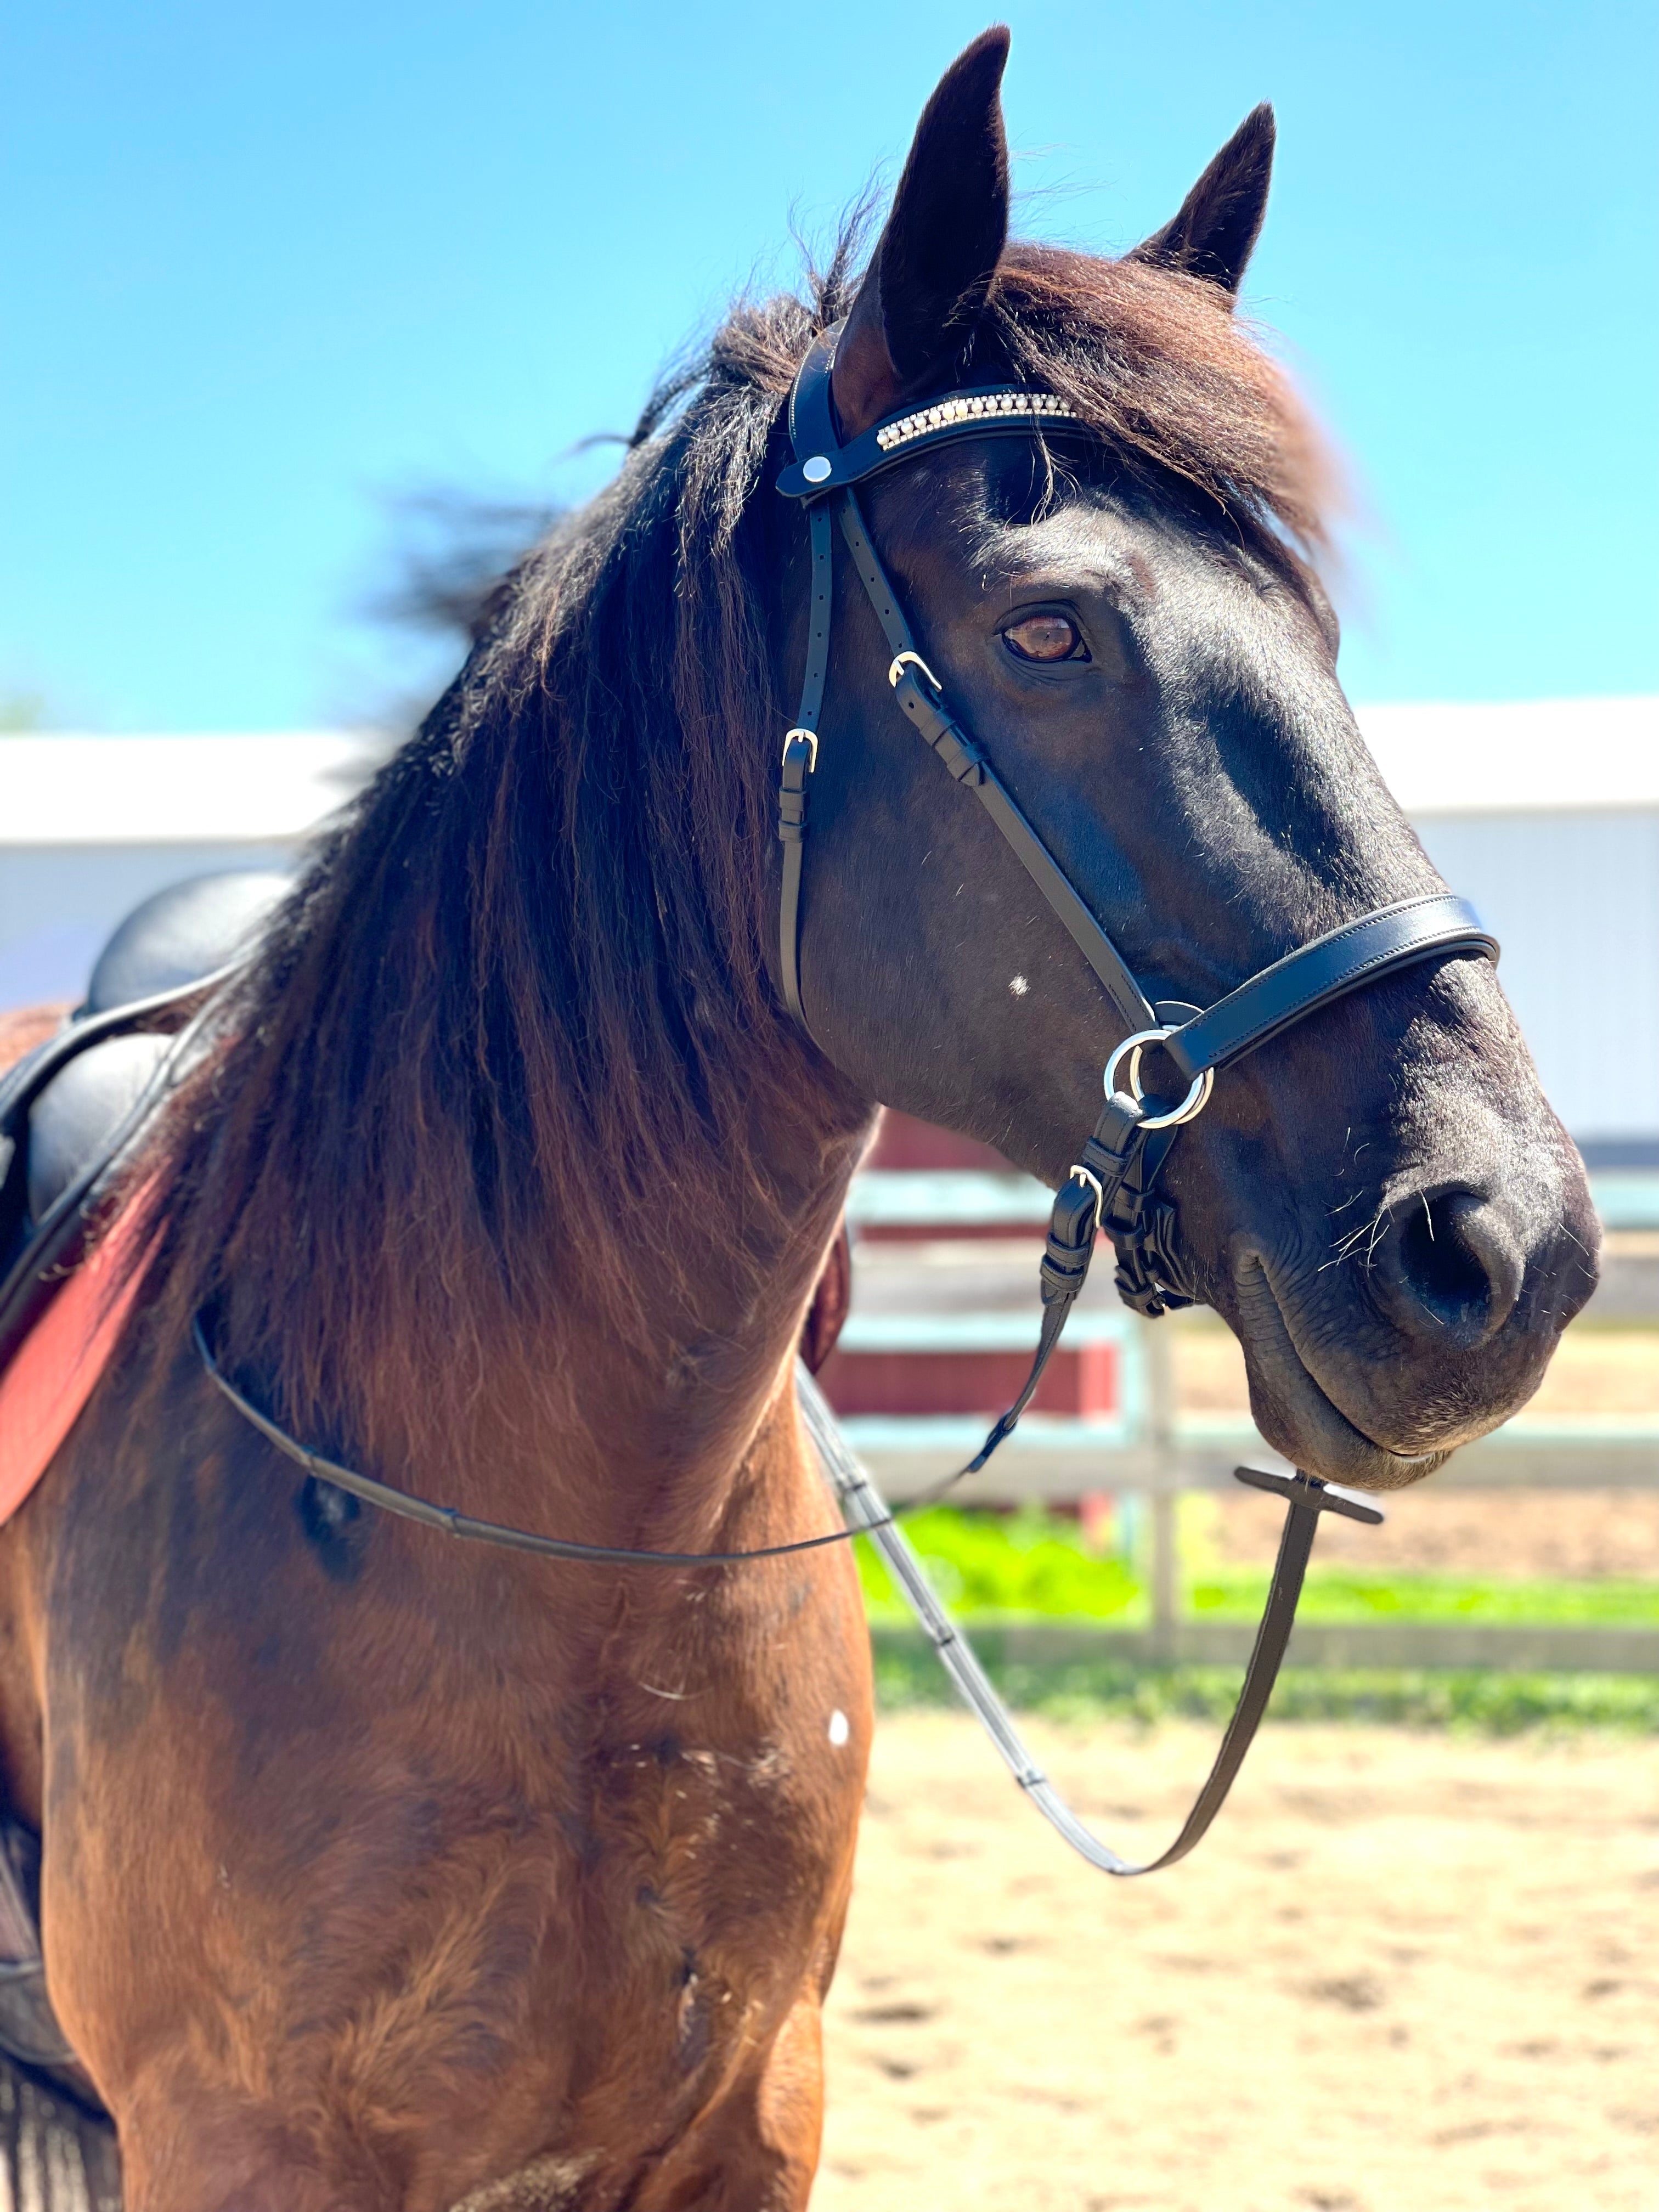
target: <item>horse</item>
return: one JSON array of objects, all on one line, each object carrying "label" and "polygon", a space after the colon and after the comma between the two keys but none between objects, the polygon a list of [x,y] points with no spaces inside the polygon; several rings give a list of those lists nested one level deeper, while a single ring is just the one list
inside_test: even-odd
[{"label": "horse", "polygon": [[[1160,1000],[1201,1006],[1323,931],[1444,889],[1368,757],[1336,674],[1337,624],[1318,576],[1335,473],[1310,420],[1234,311],[1268,191],[1271,112],[1248,118],[1165,227],[1120,259],[1010,240],[999,29],[957,59],[930,98],[872,252],[851,230],[801,293],[738,302],[699,357],[652,399],[612,484],[554,527],[495,592],[453,684],[311,859],[131,1173],[143,1269],[118,1352],[30,1501],[0,1534],[0,1765],[14,1814],[41,1832],[45,1960],[58,2019],[118,2132],[128,2212],[798,2212],[811,2191],[822,2118],[821,2013],[846,1913],[872,1717],[867,1639],[847,1549],[661,1571],[455,1546],[301,1474],[215,1389],[193,1341],[206,1313],[218,1366],[290,1434],[398,1489],[594,1546],[690,1553],[811,1542],[836,1528],[791,1385],[797,1348],[879,1101],[990,1144],[1053,1187],[1065,1181],[1125,1024],[1026,869],[896,720],[876,617],[854,591],[836,599],[803,869],[793,1021],[779,942],[778,747],[811,644],[810,524],[775,488],[789,454],[786,401],[810,349],[837,324],[832,403],[845,439],[969,386],[1042,390],[1071,428],[930,444],[866,486],[867,519],[939,672],[1069,878]],[[1237,1332],[1261,1433],[1299,1468],[1373,1489],[1417,1480],[1524,1401],[1595,1279],[1588,1186],[1487,961],[1445,956],[1382,975],[1227,1069],[1165,1168],[1181,1286]]]}]

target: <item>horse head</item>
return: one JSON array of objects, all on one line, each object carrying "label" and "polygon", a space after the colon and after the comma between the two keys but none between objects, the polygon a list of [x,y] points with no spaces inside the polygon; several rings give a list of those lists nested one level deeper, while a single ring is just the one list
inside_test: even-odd
[{"label": "horse head", "polygon": [[[1079,431],[927,444],[860,488],[867,525],[939,684],[1152,1001],[1203,1007],[1309,939],[1380,907],[1445,889],[1369,756],[1337,675],[1338,626],[1316,574],[1322,468],[1317,443],[1275,370],[1237,326],[1233,305],[1265,209],[1274,134],[1269,110],[1257,109],[1212,162],[1173,220],[1121,262],[1011,244],[1000,88],[1006,33],[981,37],[948,71],[923,115],[886,227],[835,344],[833,408],[846,447],[896,414],[964,390],[1014,384],[1061,398]],[[1179,1231],[1167,1264],[1176,1289],[1221,1312],[1242,1340],[1261,1431],[1298,1465],[1325,1476],[1386,1487],[1413,1481],[1522,1404],[1594,1283],[1597,1230],[1580,1160],[1547,1103],[1493,969],[1485,959],[1425,959],[1326,1006],[1218,1076],[1213,1094],[1163,1170]],[[799,995],[815,1049],[871,1097],[989,1142],[1052,1185],[1062,1181],[1099,1109],[1102,1072],[1124,1022],[995,825],[951,785],[894,708],[888,638],[856,588],[835,599],[799,936]],[[805,529],[778,501],[780,691],[793,698],[806,660],[811,579]]]}]

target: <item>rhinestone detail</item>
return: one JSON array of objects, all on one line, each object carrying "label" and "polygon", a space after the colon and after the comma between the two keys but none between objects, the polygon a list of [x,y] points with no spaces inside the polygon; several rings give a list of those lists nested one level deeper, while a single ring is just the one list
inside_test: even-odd
[{"label": "rhinestone detail", "polygon": [[1073,419],[1076,411],[1069,403],[1051,393],[1012,390],[964,396],[940,402],[880,427],[876,433],[877,446],[886,453],[941,430],[977,419],[1015,416],[1031,421]]}]

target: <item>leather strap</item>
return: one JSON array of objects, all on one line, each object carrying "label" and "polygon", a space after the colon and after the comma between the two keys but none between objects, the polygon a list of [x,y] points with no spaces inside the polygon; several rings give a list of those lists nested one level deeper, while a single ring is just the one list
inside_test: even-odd
[{"label": "leather strap", "polygon": [[969,436],[1049,434],[1079,428],[1071,405],[1058,396],[1005,386],[964,388],[888,416],[848,444],[842,446],[834,413],[832,380],[834,352],[842,325],[837,323],[817,339],[798,375],[791,397],[790,423],[793,456],[777,479],[776,489],[786,497],[808,501],[843,490],[912,456],[921,444],[933,445]]},{"label": "leather strap", "polygon": [[841,526],[857,573],[896,661],[908,655],[893,685],[896,704],[956,779],[974,792],[1092,969],[1125,1024],[1132,1030],[1152,1026],[1157,1018],[1131,970],[978,746],[951,714],[937,681],[920,657],[890,579],[871,539],[855,495],[849,490],[839,501]]},{"label": "leather strap", "polygon": [[780,915],[780,972],[787,1008],[798,1026],[810,1036],[801,996],[799,968],[801,885],[808,811],[808,777],[816,771],[819,721],[827,674],[833,607],[833,538],[828,510],[816,507],[809,514],[811,579],[807,641],[801,692],[796,722],[786,737],[780,775],[778,835],[782,845]]},{"label": "leather strap", "polygon": [[[834,410],[832,374],[835,352],[845,324],[845,319],[827,327],[812,343],[792,387],[788,405],[788,426],[793,457],[798,461],[818,453],[831,458],[841,449],[840,430]],[[805,495],[816,496],[818,487],[811,487]]]},{"label": "leather strap", "polygon": [[1430,894],[1377,909],[1323,934],[1262,970],[1166,1039],[1164,1048],[1188,1080],[1237,1060],[1326,1004],[1389,972],[1437,954],[1479,956],[1498,962],[1500,946],[1468,901],[1451,894]]},{"label": "leather strap", "polygon": [[543,1557],[580,1562],[686,1569],[736,1564],[811,1552],[848,1542],[857,1532],[847,1529],[815,1538],[737,1552],[679,1553],[603,1546],[561,1539],[469,1516],[368,1477],[306,1447],[264,1413],[225,1375],[216,1360],[199,1313],[192,1318],[193,1341],[206,1374],[233,1408],[269,1443],[315,1480],[341,1490],[376,1509],[460,1540],[476,1541]]},{"label": "leather strap", "polygon": [[785,1002],[792,1018],[810,1036],[800,991],[799,964],[804,849],[807,827],[808,779],[816,767],[817,727],[827,669],[833,597],[830,511],[836,509],[854,566],[899,671],[893,686],[900,709],[957,781],[972,790],[1093,969],[1125,1025],[1132,1030],[1155,1026],[1157,1017],[1129,968],[978,746],[951,714],[935,680],[921,659],[896,593],[877,552],[853,492],[810,507],[813,598],[799,712],[784,745],[779,788],[779,836],[784,846],[780,903],[780,970]]},{"label": "leather strap", "polygon": [[1028,1376],[1016,1400],[993,1425],[979,1450],[965,1466],[927,1493],[930,1503],[964,1477],[980,1471],[1018,1424],[1032,1398],[1087,1279],[1098,1231],[1115,1207],[1124,1182],[1144,1152],[1147,1133],[1141,1127],[1146,1109],[1124,1093],[1109,1096],[1079,1163],[1055,1195],[1039,1273],[1042,1311],[1039,1340]]},{"label": "leather strap", "polygon": [[963,1699],[979,1719],[1017,1782],[1061,1837],[1097,1869],[1118,1877],[1135,1877],[1167,1868],[1191,1853],[1221,1808],[1267,1706],[1287,1645],[1321,1512],[1332,1511],[1369,1524],[1382,1523],[1384,1514],[1371,1501],[1299,1472],[1287,1475],[1242,1467],[1235,1471],[1239,1481],[1285,1496],[1289,1506],[1267,1604],[1235,1708],[1212,1769],[1177,1838],[1159,1856],[1146,1862],[1129,1862],[1097,1838],[1072,1809],[1039,1767],[969,1644],[935,1595],[925,1571],[867,1472],[854,1455],[816,1382],[799,1369],[796,1386],[809,1432],[848,1520],[868,1535]]}]

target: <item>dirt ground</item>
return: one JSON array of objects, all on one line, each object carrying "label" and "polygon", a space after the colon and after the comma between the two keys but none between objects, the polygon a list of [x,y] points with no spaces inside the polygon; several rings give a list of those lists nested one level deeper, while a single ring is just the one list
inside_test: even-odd
[{"label": "dirt ground", "polygon": [[[1420,1489],[1390,1494],[1383,1502],[1389,1517],[1380,1528],[1326,1516],[1316,1554],[1322,1562],[1342,1559],[1358,1566],[1504,1577],[1587,1578],[1659,1578],[1659,1492],[1619,1489],[1576,1492],[1521,1489],[1491,1492],[1436,1491],[1432,1478]],[[1282,1530],[1284,1512],[1272,1499],[1218,1492],[1182,1499],[1183,1541],[1189,1559],[1211,1554],[1220,1563],[1271,1565]]]},{"label": "dirt ground", "polygon": [[[1353,1728],[1267,1727],[1217,1826],[1190,1862],[1141,1883],[1109,1882],[1079,1863],[1026,1806],[966,1717],[900,1715],[879,1729],[848,1935],[828,2016],[829,2113],[814,2212],[1655,2212],[1659,2206],[1659,1743],[1601,1739],[1511,1742]],[[1066,1731],[1031,1728],[1049,1771],[1116,1845],[1150,1854],[1172,1833],[1215,1747],[1212,1734],[1184,1727]]]}]

